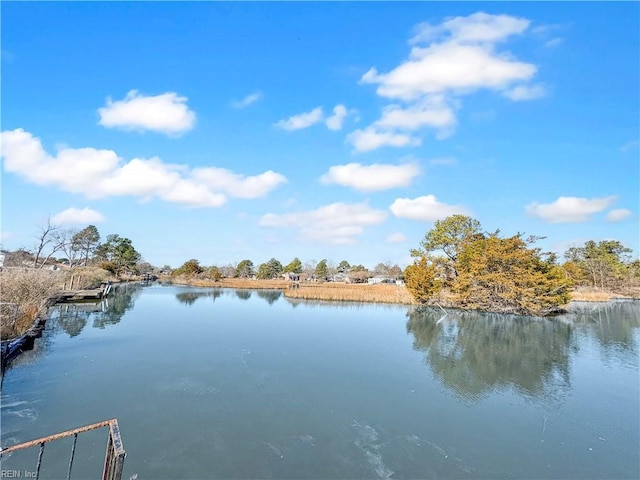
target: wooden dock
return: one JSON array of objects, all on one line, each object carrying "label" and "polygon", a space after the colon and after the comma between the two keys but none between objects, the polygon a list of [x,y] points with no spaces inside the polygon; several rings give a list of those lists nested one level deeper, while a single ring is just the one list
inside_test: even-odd
[{"label": "wooden dock", "polygon": [[83,301],[94,301],[99,300],[110,294],[113,285],[109,282],[103,284],[98,288],[94,289],[72,290],[65,290],[56,294],[54,298],[54,303],[82,302]]}]

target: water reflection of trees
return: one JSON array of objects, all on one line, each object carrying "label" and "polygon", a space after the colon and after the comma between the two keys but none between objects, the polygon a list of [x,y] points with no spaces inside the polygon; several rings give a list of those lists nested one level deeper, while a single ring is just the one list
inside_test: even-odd
[{"label": "water reflection of trees", "polygon": [[270,305],[271,305],[280,298],[283,294],[281,290],[257,290],[256,292],[257,296],[265,300]]},{"label": "water reflection of trees", "polygon": [[109,325],[113,325],[119,323],[122,318],[127,311],[133,308],[135,301],[140,295],[142,291],[142,285],[135,283],[126,283],[114,289],[112,294],[104,300],[104,307],[102,311],[98,312],[93,315],[93,327],[102,329]]},{"label": "water reflection of trees", "polygon": [[72,308],[76,305],[65,305],[66,309],[61,309],[58,317],[57,318],[57,325],[72,338],[79,335],[87,323],[87,320],[90,314],[90,310],[79,308]]},{"label": "water reflection of trees", "polygon": [[216,299],[223,295],[222,289],[212,289],[214,290],[196,291],[191,291],[181,292],[176,294],[176,298],[179,302],[190,306],[200,299],[205,298],[211,298],[215,302]]},{"label": "water reflection of trees", "polygon": [[569,370],[569,360],[572,349],[572,328],[569,324],[557,321],[468,312],[450,312],[441,320],[442,312],[431,310],[415,310],[408,313],[407,331],[414,335],[414,349],[425,352],[427,362],[436,376],[459,396],[469,399],[479,398],[497,389],[512,388],[528,396],[551,398],[566,391],[570,385]]},{"label": "water reflection of trees", "polygon": [[49,312],[49,321],[53,322],[50,328],[63,331],[71,337],[78,336],[86,326],[91,318],[93,328],[104,328],[108,325],[118,324],[126,312],[131,309],[142,290],[142,284],[120,284],[114,288],[108,297],[97,303],[76,303],[60,304],[51,308]]},{"label": "water reflection of trees", "polygon": [[238,289],[234,291],[236,292],[235,293],[238,298],[242,300],[247,300],[251,298],[252,292],[251,290]]},{"label": "water reflection of trees", "polygon": [[598,303],[577,302],[571,305],[571,314],[567,317],[571,319],[577,328],[596,339],[604,355],[621,354],[630,358],[637,358],[639,352],[638,337],[638,331],[640,327],[640,302],[636,301],[616,301],[618,302]]}]

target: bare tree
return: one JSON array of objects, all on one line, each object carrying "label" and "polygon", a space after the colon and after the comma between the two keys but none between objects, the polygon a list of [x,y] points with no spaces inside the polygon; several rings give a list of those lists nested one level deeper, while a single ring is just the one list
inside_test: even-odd
[{"label": "bare tree", "polygon": [[[61,235],[60,227],[51,223],[51,218],[48,217],[45,225],[40,228],[36,238],[36,243],[33,252],[33,268],[42,268],[53,254],[62,249],[65,241],[65,235]],[[46,256],[39,265],[40,260],[46,253]]]},{"label": "bare tree", "polygon": [[61,245],[60,249],[65,256],[69,263],[69,267],[72,268],[79,265],[81,260],[81,252],[78,243],[73,240],[79,232],[75,229],[70,229],[58,231],[56,235]]}]

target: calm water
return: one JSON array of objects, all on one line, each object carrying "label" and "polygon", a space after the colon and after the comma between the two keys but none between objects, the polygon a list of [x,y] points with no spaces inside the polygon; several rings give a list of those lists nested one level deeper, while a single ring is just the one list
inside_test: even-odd
[{"label": "calm water", "polygon": [[[420,313],[398,306],[291,301],[276,291],[244,291],[129,285],[110,300],[105,311],[91,312],[71,307],[53,309],[44,335],[32,350],[15,360],[3,377],[1,412],[3,446],[114,417],[119,420],[127,455],[124,478],[153,479],[266,478],[282,479],[469,478],[506,479],[637,479],[639,475],[639,388],[640,302],[578,306],[577,313],[550,320],[450,312],[443,318],[440,310]],[[80,436],[73,478],[99,477],[104,454],[106,430]],[[71,446],[69,442],[46,449],[40,478],[64,478]],[[34,470],[36,449],[4,459],[2,469]]]}]

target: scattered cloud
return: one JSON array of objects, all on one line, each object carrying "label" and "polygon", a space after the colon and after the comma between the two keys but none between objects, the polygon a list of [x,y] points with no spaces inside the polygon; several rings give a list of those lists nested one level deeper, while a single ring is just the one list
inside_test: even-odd
[{"label": "scattered cloud", "polygon": [[278,186],[287,182],[286,177],[270,170],[261,174],[253,176],[245,176],[237,174],[227,169],[212,167],[194,169],[192,173],[192,178],[216,191],[224,192],[231,196],[239,198],[253,199],[263,197]]},{"label": "scattered cloud", "polygon": [[196,114],[186,106],[187,97],[182,97],[173,92],[169,92],[154,96],[145,96],[140,94],[135,90],[130,90],[123,100],[113,101],[109,96],[106,106],[98,110],[100,117],[99,124],[109,128],[121,128],[125,130],[144,131],[148,130],[163,133],[169,135],[178,135],[190,130],[194,127],[196,120]]},{"label": "scattered cloud", "polygon": [[559,197],[556,201],[546,204],[541,204],[537,202],[533,202],[525,207],[526,214],[539,218],[548,223],[579,223],[588,221],[591,215],[604,211],[616,201],[617,196],[609,196],[607,197],[595,198],[591,199],[580,197]]},{"label": "scattered cloud", "polygon": [[524,101],[537,99],[542,97],[546,95],[546,91],[544,87],[540,85],[519,85],[515,87],[504,92],[504,96],[514,101]]},{"label": "scattered cloud", "polygon": [[623,144],[620,148],[621,153],[626,153],[634,150],[638,148],[639,144],[639,140],[633,140]]},{"label": "scattered cloud", "polygon": [[333,203],[314,210],[280,215],[270,213],[263,216],[258,224],[263,227],[280,228],[294,228],[299,230],[299,235],[302,240],[322,243],[350,245],[356,243],[356,237],[363,233],[365,227],[379,225],[387,219],[387,212],[373,209],[365,203],[352,204],[342,203]]},{"label": "scattered cloud", "polygon": [[344,165],[332,166],[326,174],[321,177],[320,182],[326,185],[335,184],[352,188],[359,191],[376,191],[408,186],[416,176],[420,174],[420,167],[415,163],[408,163],[401,165],[373,164],[368,166],[357,163],[351,163]]},{"label": "scattered cloud", "polygon": [[409,42],[413,44],[434,40],[443,36],[461,43],[495,43],[503,41],[511,35],[523,33],[530,25],[529,20],[505,15],[492,15],[480,12],[464,17],[450,17],[439,25],[432,25],[426,22],[419,24],[416,28],[416,34]]},{"label": "scattered cloud", "polygon": [[325,117],[322,107],[317,107],[311,111],[290,117],[287,119],[281,120],[274,125],[278,127],[287,130],[297,130],[307,128],[323,121],[328,129],[335,131],[342,129],[344,121],[348,116],[352,115],[357,116],[357,110],[349,110],[344,104],[338,104],[333,109],[333,115]]},{"label": "scattered cloud", "polygon": [[429,160],[429,164],[435,166],[449,166],[456,165],[458,162],[456,158],[450,157],[436,157],[438,158],[433,158]]},{"label": "scattered cloud", "polygon": [[[524,34],[530,24],[530,20],[506,15],[492,15],[479,12],[468,16],[449,18],[437,25],[423,23],[416,26],[416,35],[408,41],[412,46],[407,60],[385,73],[381,73],[375,68],[370,69],[360,78],[360,83],[377,85],[376,92],[380,97],[403,102],[404,106],[394,103],[383,108],[381,118],[369,127],[352,133],[348,138],[357,151],[367,151],[384,146],[405,147],[420,144],[408,133],[427,128],[435,129],[437,139],[443,139],[453,134],[457,123],[456,112],[460,107],[460,98],[482,89],[500,92],[515,101],[538,98],[546,93],[541,86],[529,84],[538,71],[536,65],[518,60],[510,53],[498,50],[498,45],[513,36]],[[367,141],[363,141],[363,132],[368,132]],[[393,142],[383,139],[397,139]]]},{"label": "scattered cloud", "polygon": [[327,118],[325,121],[326,126],[331,130],[339,130],[342,128],[343,122],[346,117],[348,113],[347,109],[344,105],[340,104],[335,106],[333,110],[334,114],[333,116]]},{"label": "scattered cloud", "polygon": [[365,73],[361,79],[362,83],[378,84],[377,93],[382,97],[409,101],[418,99],[425,95],[450,93],[448,92],[469,93],[484,88],[500,90],[506,88],[514,82],[529,81],[538,70],[534,65],[512,60],[505,56],[498,55],[486,46],[462,44],[457,42],[443,44],[437,44],[424,48],[414,47],[411,52],[410,59],[386,74],[379,74],[374,67]]},{"label": "scattered cloud", "polygon": [[395,244],[407,242],[407,238],[404,234],[400,233],[394,233],[386,237],[386,242],[391,244]]},{"label": "scattered cloud", "polygon": [[425,98],[406,108],[400,105],[394,104],[387,106],[383,108],[382,117],[374,123],[374,127],[384,130],[404,130],[411,131],[419,129],[423,127],[431,127],[437,129],[439,133],[446,135],[451,132],[456,123],[455,108],[448,104],[445,98],[441,95],[434,95]]},{"label": "scattered cloud", "polygon": [[468,214],[467,210],[461,206],[449,205],[439,202],[434,195],[427,195],[412,199],[406,198],[397,198],[389,208],[396,217],[420,221],[433,221],[442,219],[455,214]]},{"label": "scattered cloud", "polygon": [[543,25],[539,25],[532,28],[532,32],[539,35],[544,35],[550,33],[552,33],[562,28],[562,25],[558,24],[545,24]]},{"label": "scattered cloud", "polygon": [[286,182],[286,177],[271,170],[255,176],[245,176],[223,169],[212,167],[191,170],[188,166],[168,164],[156,157],[149,159],[135,158],[125,163],[113,150],[99,150],[92,148],[60,148],[54,157],[43,149],[40,140],[22,129],[0,133],[2,157],[5,171],[16,174],[30,182],[40,185],[53,185],[65,191],[84,195],[88,198],[102,198],[114,196],[133,196],[145,200],[156,198],[190,207],[219,207],[227,202],[227,197],[258,198],[266,195],[279,185]]},{"label": "scattered cloud", "polygon": [[281,120],[274,125],[278,127],[290,131],[307,128],[322,121],[323,117],[323,111],[322,107],[318,107],[308,112],[292,116],[287,119]]},{"label": "scattered cloud", "polygon": [[560,37],[556,37],[544,43],[547,48],[554,48],[560,45],[564,42],[564,39]]},{"label": "scattered cloud", "polygon": [[52,216],[51,223],[55,225],[83,225],[99,223],[105,221],[105,216],[101,213],[88,207],[81,209],[71,207]]},{"label": "scattered cloud", "polygon": [[232,105],[234,108],[241,109],[245,108],[255,103],[264,97],[261,92],[256,92],[245,96],[242,100],[232,102]]},{"label": "scattered cloud", "polygon": [[621,221],[627,218],[632,215],[632,211],[627,209],[615,209],[608,212],[606,216],[606,221],[612,223]]},{"label": "scattered cloud", "polygon": [[421,144],[421,139],[404,133],[398,133],[378,130],[374,127],[366,127],[368,128],[355,130],[348,135],[347,141],[353,145],[356,152],[365,152],[377,149],[383,146],[403,147],[410,146],[417,146]]}]

